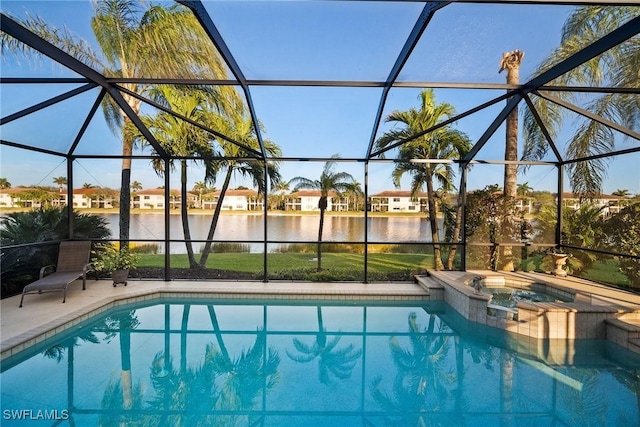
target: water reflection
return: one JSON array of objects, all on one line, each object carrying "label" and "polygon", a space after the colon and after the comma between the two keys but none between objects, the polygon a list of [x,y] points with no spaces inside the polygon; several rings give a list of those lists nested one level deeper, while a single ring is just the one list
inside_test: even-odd
[{"label": "water reflection", "polygon": [[327,336],[327,331],[323,324],[322,311],[322,306],[317,306],[318,328],[318,332],[312,345],[306,344],[298,338],[293,338],[293,344],[298,353],[294,353],[287,350],[287,355],[293,360],[300,363],[308,363],[318,358],[318,363],[319,379],[322,384],[330,384],[332,375],[339,379],[346,379],[351,377],[351,373],[362,353],[361,349],[356,350],[352,343],[339,349],[338,345],[342,337],[340,335],[336,335],[329,339]]},{"label": "water reflection", "polygon": [[[514,424],[535,418],[542,425],[558,424],[638,425],[639,358],[598,343],[564,342],[564,346],[543,346],[547,354],[544,358],[536,343],[518,343],[501,334],[474,326],[472,335],[467,334],[468,325],[442,303],[423,305],[256,304],[244,303],[240,306],[220,300],[214,303],[172,302],[114,312],[80,329],[78,334],[48,345],[43,351],[20,362],[2,363],[2,411],[26,408],[49,410],[67,410],[75,425],[272,425],[312,424],[403,425]],[[568,362],[562,366],[552,362],[562,358]],[[4,420],[8,426],[16,420]]]}]

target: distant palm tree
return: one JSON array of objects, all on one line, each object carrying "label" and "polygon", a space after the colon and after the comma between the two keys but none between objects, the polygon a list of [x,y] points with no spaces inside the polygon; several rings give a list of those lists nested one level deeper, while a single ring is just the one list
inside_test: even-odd
[{"label": "distant palm tree", "polygon": [[53,182],[58,186],[59,192],[63,192],[64,185],[65,186],[66,186],[68,182],[66,177],[61,176],[53,179]]},{"label": "distant palm tree", "polygon": [[612,192],[612,195],[620,197],[627,197],[631,195],[630,191],[626,189],[617,189],[616,191]]},{"label": "distant palm tree", "polygon": [[[538,75],[619,27],[639,14],[637,6],[620,6],[614,7],[589,6],[577,8],[567,19],[563,27],[561,43],[536,69]],[[552,83],[558,86],[579,86],[639,88],[638,67],[640,60],[640,45],[634,37],[556,78]],[[615,132],[608,126],[598,121],[585,118],[573,132],[566,150],[566,158],[573,159],[607,153],[615,149]],[[585,108],[590,112],[632,129],[636,129],[640,108],[636,93],[610,93],[589,97],[589,102]],[[590,196],[601,192],[602,181],[607,169],[607,158],[597,158],[588,161],[569,163],[568,168],[571,186],[574,193]],[[526,108],[524,116],[524,160],[541,160],[550,148],[546,138],[530,110]],[[535,96],[531,99],[541,119],[553,140],[557,137],[567,116],[565,108],[544,98]],[[553,92],[553,97],[574,103],[582,94],[570,91]],[[542,92],[546,97],[552,94]]]},{"label": "distant palm tree", "polygon": [[289,190],[289,182],[282,181],[277,184],[271,188],[271,191],[268,197],[268,206],[270,210],[285,210],[286,207],[287,193]]},{"label": "distant palm tree", "polygon": [[94,187],[91,183],[87,183],[85,182],[82,187],[83,189],[87,189],[94,188]]},{"label": "distant palm tree", "polygon": [[340,379],[346,379],[350,377],[352,371],[362,354],[362,350],[355,350],[352,343],[341,349],[336,348],[341,339],[341,335],[337,335],[332,339],[328,341],[326,330],[323,325],[322,310],[321,306],[317,306],[318,330],[315,342],[310,346],[295,337],[293,343],[296,349],[300,354],[296,355],[287,351],[287,355],[293,360],[302,363],[307,363],[317,358],[318,360],[319,374],[320,383],[327,384],[331,382],[329,373]]},{"label": "distant palm tree", "polygon": [[0,178],[0,189],[6,189],[11,187],[11,183],[5,178]]},{"label": "distant palm tree", "polygon": [[[335,160],[326,162],[320,177],[318,180],[313,180],[303,177],[295,177],[289,181],[289,185],[294,186],[293,192],[302,189],[308,189],[320,191],[320,197],[318,203],[318,207],[320,211],[320,218],[318,234],[317,255],[317,271],[321,271],[321,265],[323,229],[325,212],[327,208],[329,193],[335,191],[340,198],[341,193],[348,190],[353,184],[355,180],[352,175],[346,172],[334,172],[336,164]],[[339,158],[339,154],[334,154],[332,158]]]},{"label": "distant palm tree", "polygon": [[[420,191],[426,186],[428,205],[428,212],[431,231],[431,239],[434,244],[435,269],[444,270],[441,254],[437,210],[436,194],[434,180],[438,182],[445,192],[455,188],[453,181],[454,174],[451,165],[446,163],[429,163],[429,159],[458,159],[468,151],[471,144],[467,135],[449,126],[444,126],[413,139],[399,146],[398,161],[391,175],[395,186],[400,187],[402,175],[408,174],[412,176],[411,193],[413,198],[417,198]],[[420,94],[420,109],[411,108],[407,111],[393,111],[385,121],[397,123],[402,126],[386,132],[376,141],[376,146],[380,149],[416,136],[456,113],[453,105],[446,103],[437,103],[433,89],[425,89]],[[427,160],[425,163],[415,162],[422,159]]]},{"label": "distant palm tree", "polygon": [[198,207],[202,207],[202,197],[203,193],[207,192],[208,188],[208,187],[206,183],[202,181],[199,181],[194,184],[192,191],[197,192],[198,196]]},{"label": "distant palm tree", "polygon": [[364,192],[361,183],[354,181],[345,191],[345,197],[347,197],[349,201],[349,210],[353,211],[357,211],[364,210]]},{"label": "distant palm tree", "polygon": [[522,196],[526,196],[532,192],[533,188],[528,185],[528,182],[525,182],[525,183],[517,185],[517,195]]},{"label": "distant palm tree", "polygon": [[138,181],[133,181],[130,186],[131,192],[134,193],[142,190],[143,188],[142,184]]}]

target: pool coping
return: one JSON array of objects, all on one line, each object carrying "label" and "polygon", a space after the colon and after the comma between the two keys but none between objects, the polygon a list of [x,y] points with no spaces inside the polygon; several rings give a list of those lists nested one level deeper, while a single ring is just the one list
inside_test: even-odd
[{"label": "pool coping", "polygon": [[294,299],[327,300],[369,300],[402,301],[429,300],[429,294],[423,287],[411,282],[360,283],[348,282],[274,282],[176,281],[129,281],[129,286],[113,287],[110,281],[100,280],[87,280],[87,290],[82,291],[80,286],[76,284],[71,285],[67,294],[67,302],[62,305],[60,293],[51,293],[28,296],[25,300],[23,308],[18,308],[20,295],[1,300],[0,319],[0,362],[28,348],[114,307],[161,298],[263,299],[277,300]]},{"label": "pool coping", "polygon": [[[640,338],[640,325],[624,336],[611,328],[619,323],[613,320],[628,322],[640,320],[640,295],[574,277],[559,277],[548,274],[516,272],[469,271],[429,271],[428,279],[442,286],[441,298],[467,320],[499,329],[531,339],[559,339],[564,340],[587,339],[605,339],[639,353],[640,347],[634,346],[633,339]],[[473,281],[479,277],[482,285],[508,286],[519,288],[525,288],[539,284],[564,294],[573,295],[573,300],[568,302],[517,302],[516,313],[510,313],[503,309],[491,311],[490,295],[472,287]]]}]

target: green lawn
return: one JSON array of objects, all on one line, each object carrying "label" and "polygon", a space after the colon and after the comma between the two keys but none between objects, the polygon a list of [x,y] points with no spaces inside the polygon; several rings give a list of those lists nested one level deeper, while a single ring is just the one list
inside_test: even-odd
[{"label": "green lawn", "polygon": [[[355,253],[323,253],[322,258],[323,273],[316,273],[317,262],[315,253],[268,253],[267,258],[269,277],[277,279],[306,280],[360,280],[364,270],[364,255]],[[385,253],[370,253],[368,257],[368,274],[375,280],[409,279],[412,275],[433,268],[433,256],[425,254]],[[206,268],[231,272],[250,273],[260,276],[263,271],[263,253],[216,253],[210,255]],[[629,280],[619,271],[615,260],[610,259],[597,262],[580,276],[586,279],[621,286],[630,286]],[[141,254],[139,267],[164,268],[164,254]],[[189,269],[187,254],[171,254],[170,259],[172,269]]]},{"label": "green lawn", "polygon": [[[368,254],[368,269],[370,273],[385,275],[423,271],[433,267],[433,256],[424,254]],[[261,274],[263,270],[263,254],[237,253],[219,253],[210,255],[207,264],[207,268],[211,269]],[[308,271],[315,270],[317,266],[316,255],[308,253],[269,253],[267,257],[268,269],[270,274],[284,271]],[[357,275],[364,271],[364,255],[349,253],[325,253],[322,257],[322,269],[335,272],[347,271]],[[139,267],[164,267],[164,255],[141,254]],[[171,268],[184,269],[189,268],[186,254],[172,254],[170,258]],[[340,276],[334,279],[339,280]]]},{"label": "green lawn", "polygon": [[583,273],[581,277],[598,282],[611,284],[619,286],[630,286],[631,284],[628,278],[619,271],[617,261],[613,259],[607,259],[595,263]]}]

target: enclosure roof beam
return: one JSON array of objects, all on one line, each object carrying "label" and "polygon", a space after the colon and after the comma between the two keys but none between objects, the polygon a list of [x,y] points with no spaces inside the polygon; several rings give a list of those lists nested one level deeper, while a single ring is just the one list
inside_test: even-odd
[{"label": "enclosure roof beam", "polygon": [[91,82],[81,87],[71,90],[49,99],[17,112],[5,117],[0,118],[0,125],[3,125],[20,118],[65,100],[99,86],[95,83]]},{"label": "enclosure roof beam", "polygon": [[640,16],[629,21],[610,33],[590,44],[566,59],[553,66],[525,84],[518,95],[513,96],[501,112],[465,157],[465,160],[471,160],[478,153],[509,114],[517,105],[523,96],[537,89],[569,71],[577,67],[623,42],[632,37],[640,32]]},{"label": "enclosure roof beam", "polygon": [[95,70],[19,24],[8,16],[2,13],[0,16],[0,26],[4,32],[66,67],[105,88],[118,105],[133,122],[162,158],[168,158],[167,154],[150,132],[142,123],[140,119],[126,102],[121,95],[106,79],[103,75]]},{"label": "enclosure roof beam", "polygon": [[552,150],[558,161],[562,162],[563,159],[556,145],[547,128],[543,122],[537,110],[533,104],[531,100],[529,95],[525,95],[525,102],[526,102],[540,129]]},{"label": "enclosure roof beam", "polygon": [[260,128],[260,124],[255,110],[247,81],[240,67],[236,61],[206,9],[200,0],[175,0],[191,10],[209,36],[233,74],[241,85],[244,93],[251,118],[252,119],[262,155],[266,159],[267,155],[265,146]]},{"label": "enclosure roof beam", "polygon": [[189,123],[198,128],[214,135],[220,138],[230,142],[243,149],[255,154],[261,159],[262,154],[254,149],[243,144],[225,135],[199,123],[196,121],[174,111],[167,107],[146,98],[135,92],[122,87],[118,86],[120,90],[148,104],[173,116]]},{"label": "enclosure roof beam", "polygon": [[382,117],[389,91],[418,42],[420,38],[436,11],[445,6],[451,3],[451,1],[442,1],[438,2],[427,2],[413,27],[388,76],[385,82],[383,92],[380,100],[368,146],[366,157],[371,159],[371,155],[375,141],[375,139]]}]

